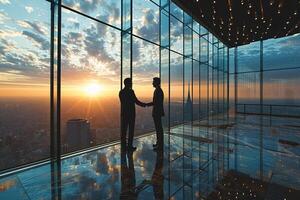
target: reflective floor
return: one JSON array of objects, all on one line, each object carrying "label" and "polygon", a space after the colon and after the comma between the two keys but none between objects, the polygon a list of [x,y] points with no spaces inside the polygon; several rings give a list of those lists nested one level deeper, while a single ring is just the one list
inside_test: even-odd
[{"label": "reflective floor", "polygon": [[197,123],[181,125],[172,128],[170,134],[165,134],[165,146],[163,151],[153,151],[152,146],[155,141],[155,135],[149,135],[135,139],[137,150],[133,153],[120,152],[120,144],[115,144],[92,151],[63,159],[59,170],[54,170],[55,165],[47,164],[0,178],[0,199],[117,199],[212,199],[265,199],[269,200],[290,199],[300,200],[300,119],[270,117],[262,117],[254,115],[239,115],[228,119],[223,116],[218,116],[209,120],[209,124],[205,120]]}]

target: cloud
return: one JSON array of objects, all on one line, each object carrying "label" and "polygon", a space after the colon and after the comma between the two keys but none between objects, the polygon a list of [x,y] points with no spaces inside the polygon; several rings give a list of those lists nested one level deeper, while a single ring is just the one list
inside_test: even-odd
[{"label": "cloud", "polygon": [[0,38],[11,38],[16,37],[21,35],[21,32],[13,30],[7,29],[5,30],[0,30]]},{"label": "cloud", "polygon": [[80,25],[79,21],[77,19],[73,18],[67,18],[67,20],[66,20],[68,23],[69,25],[69,23],[72,24],[71,28],[78,29],[79,29]]},{"label": "cloud", "polygon": [[[89,15],[94,14],[95,16],[91,15],[94,17],[101,20],[109,23],[114,24],[120,23],[120,8],[117,4],[118,1],[112,2],[114,1],[98,0],[64,0],[64,4],[74,9],[80,10],[82,12]],[[101,12],[101,14],[100,14],[96,12]]]},{"label": "cloud", "polygon": [[98,4],[102,1],[100,0],[64,0],[64,4],[73,8],[79,9],[80,10],[84,12],[85,13],[89,13],[95,11],[97,8],[97,4]]},{"label": "cloud", "polygon": [[10,4],[10,0],[0,0],[0,4]]},{"label": "cloud", "polygon": [[9,20],[10,20],[10,19],[6,13],[2,11],[0,11],[0,24],[4,24],[5,23]]},{"label": "cloud", "polygon": [[154,10],[150,9],[147,9],[143,11],[144,14],[141,21],[142,23],[142,25],[137,31],[140,36],[152,41],[158,42],[159,25],[158,20],[154,17],[156,16]]},{"label": "cloud", "polygon": [[25,28],[30,28],[34,31],[39,34],[46,35],[48,34],[48,28],[41,23],[39,22],[31,22],[27,20],[20,20],[16,22],[22,27]]},{"label": "cloud", "polygon": [[30,14],[32,13],[34,9],[33,8],[29,6],[25,6],[25,10]]},{"label": "cloud", "polygon": [[[44,78],[46,82],[49,77],[49,58],[35,52],[28,52],[24,53],[16,52],[14,46],[13,49],[14,50],[6,51],[5,54],[1,54],[0,59],[0,71],[3,75],[4,73],[9,74],[9,80],[13,81],[13,75],[15,75],[15,79],[19,79],[24,78],[23,81],[27,80],[32,82],[37,81]],[[10,47],[12,44],[2,39],[1,41],[0,48],[5,50],[13,47]]]},{"label": "cloud", "polygon": [[101,38],[101,34],[98,34],[97,29],[93,26],[91,26],[91,27],[85,30],[86,36],[84,41],[85,45],[85,50],[87,51],[88,55],[94,57],[98,60],[104,62],[112,62],[113,60],[109,55],[106,50],[105,46],[105,42],[103,38]]},{"label": "cloud", "polygon": [[78,46],[79,47],[77,48],[82,47],[84,39],[84,37],[82,33],[76,32],[68,32],[67,34],[63,35],[64,40],[66,44],[70,44]]},{"label": "cloud", "polygon": [[46,40],[42,37],[34,33],[27,31],[23,31],[22,34],[26,36],[27,36],[28,39],[34,42],[39,46],[40,46],[42,50],[49,50],[50,46],[50,45],[49,41]]}]

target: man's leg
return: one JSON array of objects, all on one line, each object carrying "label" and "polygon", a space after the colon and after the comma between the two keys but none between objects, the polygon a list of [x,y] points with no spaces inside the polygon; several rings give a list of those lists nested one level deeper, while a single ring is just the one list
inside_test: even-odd
[{"label": "man's leg", "polygon": [[133,147],[133,141],[134,133],[135,121],[135,117],[131,117],[129,121],[129,128],[128,143],[128,147],[131,148]]},{"label": "man's leg", "polygon": [[157,141],[157,146],[160,148],[164,147],[163,146],[163,134],[162,121],[160,116],[158,117],[154,117],[154,122],[156,131]]},{"label": "man's leg", "polygon": [[128,123],[128,119],[124,117],[121,117],[121,148],[124,149],[126,148],[126,137],[127,129],[129,124]]}]

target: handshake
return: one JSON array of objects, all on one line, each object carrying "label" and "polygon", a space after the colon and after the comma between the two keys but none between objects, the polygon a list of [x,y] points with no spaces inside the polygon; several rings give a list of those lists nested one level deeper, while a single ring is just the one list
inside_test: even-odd
[{"label": "handshake", "polygon": [[149,107],[153,106],[153,105],[152,101],[151,103],[142,103],[141,106],[144,107]]}]

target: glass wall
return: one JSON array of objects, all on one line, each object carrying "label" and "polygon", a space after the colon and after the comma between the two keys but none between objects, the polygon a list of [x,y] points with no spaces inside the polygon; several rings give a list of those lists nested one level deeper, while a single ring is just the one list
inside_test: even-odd
[{"label": "glass wall", "polygon": [[[60,1],[32,0],[26,1],[12,0],[10,1],[0,1],[0,37],[1,41],[0,90],[0,155],[5,162],[0,162],[0,170],[51,158],[50,147],[59,146],[62,154],[120,140],[120,106],[118,94],[123,85],[123,80],[128,77],[133,78],[133,88],[138,99],[143,102],[151,102],[153,96],[152,77],[161,77],[164,94],[165,116],[163,120],[165,133],[171,136],[169,141],[183,148],[178,152],[172,152],[171,159],[179,161],[182,155],[188,164],[192,162],[189,158],[193,149],[192,140],[184,140],[186,136],[193,136],[198,134],[193,125],[209,115],[224,112],[227,96],[225,83],[227,78],[226,46],[174,3],[168,0],[157,1],[147,0],[127,0],[91,1],[65,0]],[[151,108],[136,107],[136,115],[135,136],[154,131]],[[51,10],[51,4],[55,9]]]},{"label": "glass wall", "polygon": [[11,0],[13,1],[1,1],[0,4],[0,91],[0,153],[1,159],[0,166],[0,170],[14,167],[50,157],[50,25],[50,3],[47,1],[30,0],[32,1]]},{"label": "glass wall", "polygon": [[[300,37],[299,33],[294,35],[277,39],[271,39],[264,41],[255,42],[247,45],[241,46],[237,48],[237,55],[236,59],[232,53],[234,49],[230,50],[233,59],[229,60],[237,60],[237,67],[236,76],[235,85],[237,89],[237,106],[238,112],[249,113],[256,113],[263,112],[264,114],[285,115],[295,116],[299,110],[298,105],[300,105],[299,86],[299,80],[298,80],[300,69],[299,63],[300,59],[297,53],[300,50],[299,45]],[[230,63],[230,69],[234,69],[234,63]],[[231,70],[231,76],[234,76],[235,72]],[[261,112],[260,108],[261,104],[263,109]]]}]

